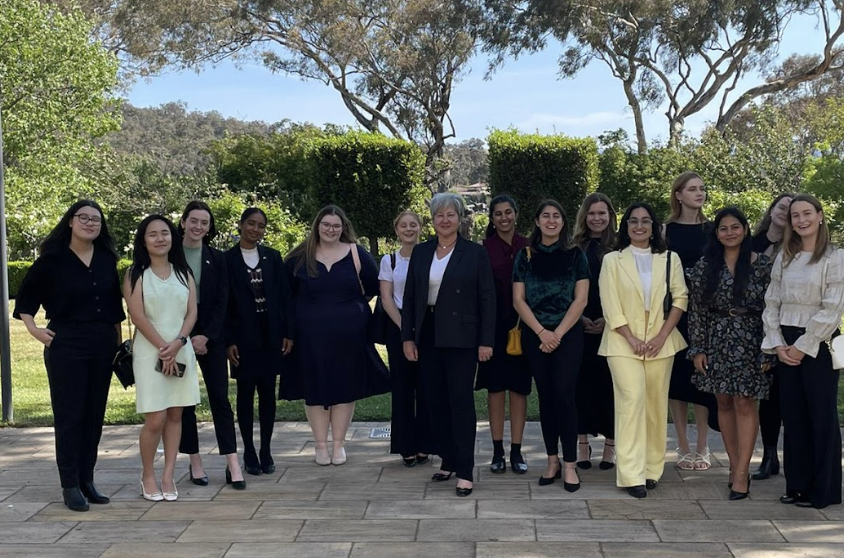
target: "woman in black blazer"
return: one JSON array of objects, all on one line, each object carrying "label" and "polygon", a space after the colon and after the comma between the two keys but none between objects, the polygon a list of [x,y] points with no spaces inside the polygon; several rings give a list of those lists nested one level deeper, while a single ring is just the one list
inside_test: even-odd
[{"label": "woman in black blazer", "polygon": [[[229,293],[229,284],[226,260],[222,252],[209,246],[217,233],[213,214],[206,203],[195,200],[188,203],[184,211],[178,228],[187,262],[192,271],[197,287],[198,317],[190,338],[202,372],[213,420],[219,453],[226,456],[229,473],[226,481],[232,481],[235,489],[245,489],[245,483],[237,455],[237,446],[234,425],[234,415],[228,397],[229,387],[224,334],[224,323]],[[203,468],[199,447],[195,407],[185,407],[182,414],[182,433],[179,451],[190,456],[189,478],[195,485],[205,486],[210,482]]]},{"label": "woman in black blazer", "polygon": [[418,361],[427,396],[437,452],[442,458],[441,470],[431,478],[435,481],[447,481],[456,471],[458,496],[468,496],[472,493],[476,424],[473,385],[478,361],[489,361],[494,343],[496,311],[494,280],[486,249],[460,237],[457,231],[465,208],[462,198],[454,194],[436,194],[431,201],[431,212],[437,236],[415,248],[410,261],[405,290],[402,318],[402,335],[404,355],[411,361]]},{"label": "woman in black blazer", "polygon": [[[230,284],[226,331],[228,357],[231,364],[231,376],[237,380],[237,418],[244,446],[244,466],[250,475],[270,474],[276,471],[270,448],[276,412],[276,376],[281,373],[282,357],[292,351],[294,325],[291,293],[280,253],[275,249],[258,245],[264,236],[267,223],[266,215],[261,209],[252,207],[245,210],[240,219],[240,242],[226,252]],[[258,394],[260,433],[260,450],[256,452],[253,440],[253,404],[256,390]]]}]

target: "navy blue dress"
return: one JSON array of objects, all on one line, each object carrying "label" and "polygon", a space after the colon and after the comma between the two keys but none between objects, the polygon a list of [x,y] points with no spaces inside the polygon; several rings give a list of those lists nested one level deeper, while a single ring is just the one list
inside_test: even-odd
[{"label": "navy blue dress", "polygon": [[[369,338],[369,325],[372,314],[367,300],[379,293],[378,269],[372,256],[361,247],[356,245],[361,265],[360,282],[350,253],[333,265],[330,271],[318,261],[318,277],[308,277],[305,264],[296,272],[294,258],[287,262],[291,279],[298,330],[292,355],[295,372],[283,374],[279,398],[288,400],[303,399],[307,405],[328,407],[338,404],[349,403],[371,396],[390,392],[389,372]],[[361,293],[361,283],[366,295]]]}]

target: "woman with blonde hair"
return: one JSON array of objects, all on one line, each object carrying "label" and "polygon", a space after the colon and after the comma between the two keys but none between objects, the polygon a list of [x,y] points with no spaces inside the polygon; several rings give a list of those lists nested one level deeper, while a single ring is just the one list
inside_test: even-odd
[{"label": "woman with blonde hair", "polygon": [[606,358],[597,354],[605,324],[601,303],[598,279],[604,255],[612,251],[615,245],[617,216],[610,199],[602,193],[595,192],[585,198],[576,217],[574,243],[585,252],[589,265],[591,278],[587,305],[581,320],[585,332],[583,353],[577,385],[576,402],[578,413],[578,468],[591,469],[591,446],[588,441],[588,436],[604,435],[605,439],[602,458],[598,468],[608,470],[614,467],[614,412],[612,379]]},{"label": "woman with blonde hair", "polygon": [[812,195],[800,194],[793,198],[790,207],[790,224],[785,229],[782,250],[775,259],[765,300],[766,306],[762,316],[765,336],[762,342],[762,351],[777,355],[779,362],[780,397],[784,430],[784,456],[786,492],[779,500],[783,503],[820,509],[832,504],[840,504],[842,493],[842,450],[837,404],[839,372],[833,368],[828,342],[838,334],[844,308],[844,251],[831,245],[829,231],[821,204]]},{"label": "woman with blonde hair", "polygon": [[[676,466],[683,470],[707,470],[712,466],[707,440],[709,428],[717,429],[717,404],[713,395],[699,391],[693,384],[694,369],[684,350],[674,359],[669,390],[669,407],[677,436],[679,458]],[[709,227],[702,208],[706,200],[706,188],[699,174],[689,171],[679,174],[672,185],[670,202],[671,212],[663,229],[667,248],[679,256],[684,270],[691,269],[701,257],[707,240]],[[691,402],[697,429],[696,452],[691,452],[687,429],[688,406]],[[684,338],[688,338],[687,316],[683,314],[676,328]]]},{"label": "woman with blonde hair", "polygon": [[[320,465],[341,465],[346,462],[345,437],[352,418],[357,400],[389,391],[389,373],[369,338],[369,323],[372,315],[367,301],[379,292],[378,269],[372,256],[357,244],[354,230],[350,221],[339,207],[330,204],[318,212],[307,238],[288,255],[287,264],[291,279],[297,325],[296,344],[292,353],[298,375],[287,382],[282,378],[280,399],[305,399],[306,414],[315,439],[315,462]],[[333,453],[328,455],[328,428],[332,431]]]}]

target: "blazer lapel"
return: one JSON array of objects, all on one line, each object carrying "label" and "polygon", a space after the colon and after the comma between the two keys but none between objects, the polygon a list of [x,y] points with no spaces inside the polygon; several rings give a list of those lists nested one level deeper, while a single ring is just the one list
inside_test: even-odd
[{"label": "blazer lapel", "polygon": [[427,305],[429,285],[429,278],[430,270],[436,250],[436,239],[434,239],[414,248],[414,257],[418,251],[420,258],[420,263],[416,266],[416,270],[419,274],[415,281],[417,288],[417,298],[422,301],[422,307]]},{"label": "blazer lapel", "polygon": [[627,276],[629,281],[630,281],[636,286],[635,290],[644,304],[644,296],[643,289],[633,253],[629,249],[625,249],[620,253],[619,263],[620,267]]},{"label": "blazer lapel", "polygon": [[445,283],[447,277],[454,273],[454,269],[457,269],[465,251],[466,246],[465,245],[466,240],[459,236],[458,237],[457,241],[443,274],[443,283]]},{"label": "blazer lapel", "polygon": [[661,311],[665,292],[664,288],[666,279],[667,257],[667,252],[660,254],[654,254],[653,263],[651,287],[651,299],[650,303],[651,313],[657,310]]}]

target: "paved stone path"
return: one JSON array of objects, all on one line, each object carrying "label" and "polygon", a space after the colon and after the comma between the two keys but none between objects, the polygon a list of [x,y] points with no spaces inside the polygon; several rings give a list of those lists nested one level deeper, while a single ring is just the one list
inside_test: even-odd
[{"label": "paved stone path", "polygon": [[354,423],[349,432],[347,465],[320,467],[313,462],[313,443],[306,423],[279,423],[276,428],[274,446],[277,470],[273,475],[247,477],[248,489],[240,493],[224,485],[224,458],[212,454],[215,445],[211,424],[200,427],[200,446],[209,451],[204,460],[212,485],[199,488],[188,481],[186,456],[178,460],[180,501],[152,503],[138,497],[139,460],[136,425],[105,428],[96,479],[100,488],[112,497],[112,503],[81,514],[63,507],[55,464],[52,428],[0,429],[0,557],[103,557],[348,558],[440,558],[546,558],[693,557],[697,558],[844,557],[844,506],[833,506],[822,511],[778,504],[777,499],[784,489],[783,477],[754,483],[748,501],[728,502],[726,459],[717,434],[710,437],[714,467],[708,472],[679,472],[673,465],[673,450],[660,486],[644,500],[634,500],[614,485],[614,472],[597,469],[602,443],[593,444],[593,469],[581,472],[582,488],[572,495],[564,491],[561,482],[541,488],[536,482],[545,465],[538,423],[528,424],[523,452],[532,468],[526,476],[489,474],[487,463],[492,450],[486,423],[479,424],[475,491],[468,499],[454,496],[454,483],[429,483],[435,464],[405,468],[397,457],[389,455],[389,440],[369,440],[370,429],[384,424]]}]

